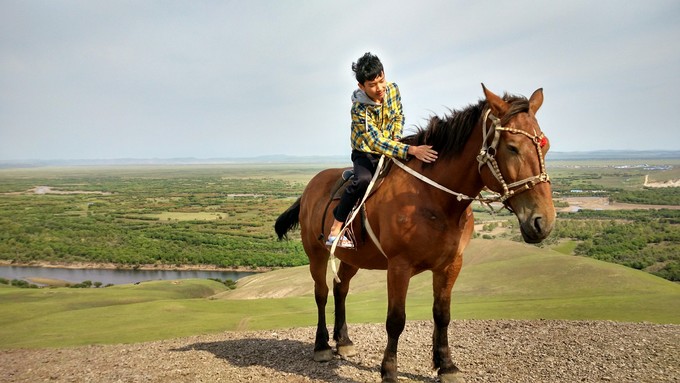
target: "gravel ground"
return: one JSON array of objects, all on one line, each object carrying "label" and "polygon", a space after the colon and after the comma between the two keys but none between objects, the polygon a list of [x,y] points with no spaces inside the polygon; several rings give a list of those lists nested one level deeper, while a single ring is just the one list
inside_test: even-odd
[{"label": "gravel ground", "polygon": [[[9,382],[330,382],[380,382],[379,366],[386,340],[383,324],[350,324],[350,333],[358,350],[358,356],[345,359],[338,357],[327,363],[316,363],[312,359],[314,329],[300,328],[258,332],[229,332],[146,343],[35,350],[0,350],[0,382]],[[451,322],[450,337],[454,361],[463,372],[466,382],[680,382],[680,325],[666,325],[593,321],[498,321],[471,320]],[[399,358],[399,382],[436,382],[436,375],[431,369],[431,341],[432,323],[427,321],[409,321],[400,341]]]}]

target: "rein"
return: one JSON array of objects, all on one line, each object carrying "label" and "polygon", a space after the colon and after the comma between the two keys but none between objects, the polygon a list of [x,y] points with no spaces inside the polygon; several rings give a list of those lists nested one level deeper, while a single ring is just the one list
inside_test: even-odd
[{"label": "rein", "polygon": [[[491,114],[491,110],[487,108],[482,124],[483,144],[477,157],[479,173],[484,165],[488,166],[491,172],[501,185],[503,190],[503,194],[497,193],[491,197],[482,197],[480,192],[479,196],[473,197],[448,189],[414,170],[395,158],[390,158],[393,162],[406,172],[430,185],[455,196],[458,201],[465,200],[479,201],[484,204],[489,204],[493,202],[502,202],[507,208],[506,201],[516,195],[532,188],[537,184],[544,182],[551,182],[546,170],[542,149],[547,144],[547,139],[543,133],[533,135],[518,129],[503,127],[500,119]],[[540,165],[540,174],[510,184],[506,183],[501,173],[496,159],[497,147],[500,141],[500,135],[502,131],[517,134],[523,134],[532,140],[536,147]],[[491,120],[491,125],[487,128],[486,120]],[[489,139],[493,134],[493,139],[488,143]]]}]

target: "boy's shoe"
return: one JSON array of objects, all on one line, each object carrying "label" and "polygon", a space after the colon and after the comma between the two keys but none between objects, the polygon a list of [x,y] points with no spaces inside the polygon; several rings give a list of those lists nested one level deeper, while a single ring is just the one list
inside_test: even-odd
[{"label": "boy's shoe", "polygon": [[[344,235],[338,240],[337,247],[346,248],[354,248],[353,242],[346,237]],[[331,247],[335,241],[336,237],[337,236],[329,236],[326,242],[326,246]]]}]

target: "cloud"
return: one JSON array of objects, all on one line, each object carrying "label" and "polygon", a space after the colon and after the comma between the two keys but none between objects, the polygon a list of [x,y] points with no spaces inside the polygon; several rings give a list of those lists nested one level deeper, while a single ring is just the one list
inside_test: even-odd
[{"label": "cloud", "polygon": [[408,124],[420,124],[432,113],[440,114],[475,102],[482,96],[481,81],[494,91],[528,95],[541,86],[547,97],[538,119],[552,140],[553,150],[638,149],[678,149],[680,134],[667,119],[678,108],[673,96],[680,85],[679,23],[680,3],[667,1],[537,3],[524,0],[512,3],[428,1],[397,6],[390,2],[314,2],[166,2],[8,1],[0,3],[0,151],[0,159],[40,158],[193,157],[247,156],[282,153],[307,155],[349,153],[349,96],[355,85],[349,65],[367,50],[377,53],[385,64],[388,78],[401,87]]}]

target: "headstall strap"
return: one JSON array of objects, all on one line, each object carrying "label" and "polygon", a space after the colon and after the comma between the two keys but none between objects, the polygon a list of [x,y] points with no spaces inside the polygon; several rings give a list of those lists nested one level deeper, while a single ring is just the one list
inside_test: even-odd
[{"label": "headstall strap", "polygon": [[[530,189],[539,183],[546,182],[551,182],[546,170],[543,154],[541,149],[547,144],[547,139],[543,133],[532,135],[522,130],[511,128],[506,128],[501,125],[501,120],[492,114],[490,109],[487,109],[482,123],[483,141],[482,148],[477,158],[479,163],[478,168],[480,172],[484,164],[488,165],[491,172],[501,185],[503,189],[503,194],[497,197],[496,200],[505,204],[506,200],[517,194]],[[500,140],[500,132],[505,131],[514,134],[521,134],[527,136],[535,144],[540,165],[540,174],[510,184],[506,184],[495,158],[497,146]],[[489,135],[489,130],[493,130],[494,137],[490,145],[487,144]],[[491,127],[487,131],[487,119],[491,121]]]}]

